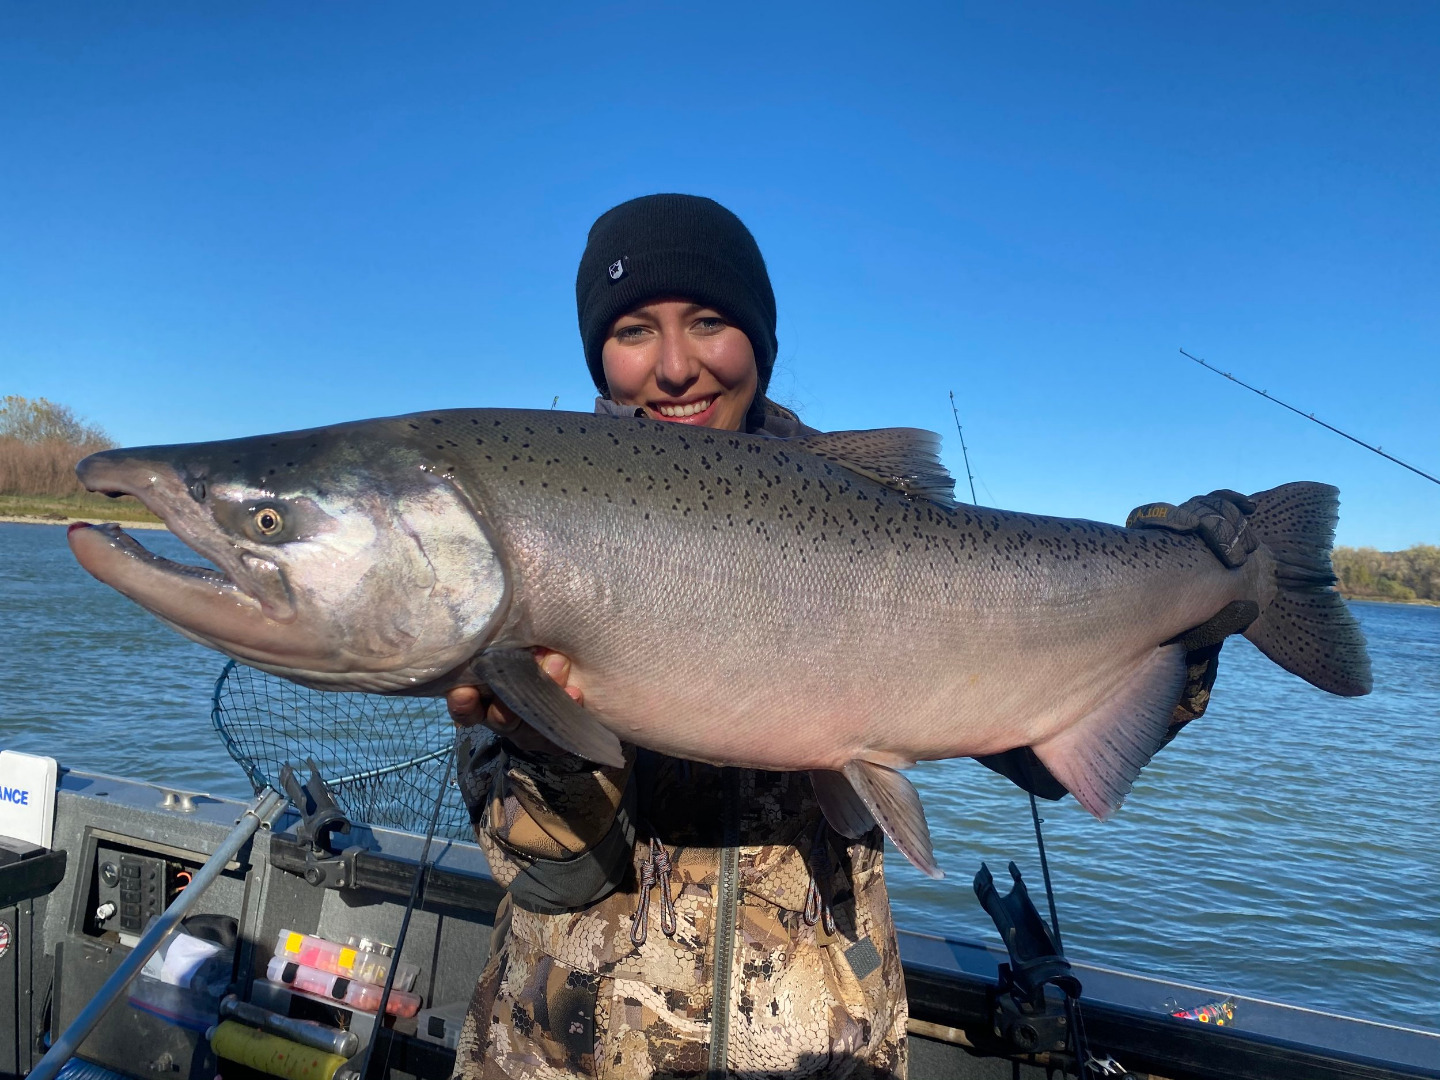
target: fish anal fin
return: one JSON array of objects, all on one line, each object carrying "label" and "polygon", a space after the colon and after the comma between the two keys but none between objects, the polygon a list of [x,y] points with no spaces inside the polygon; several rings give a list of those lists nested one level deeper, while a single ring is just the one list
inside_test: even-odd
[{"label": "fish anal fin", "polygon": [[606,766],[619,767],[625,763],[619,739],[601,723],[597,717],[579,704],[558,684],[541,670],[532,653],[524,648],[485,651],[472,664],[474,672],[518,716],[559,747],[586,759]]},{"label": "fish anal fin", "polygon": [[947,508],[954,507],[954,479],[939,459],[940,436],[927,430],[911,428],[886,428],[882,429],[814,433],[785,440],[859,475],[910,496],[929,500]]},{"label": "fish anal fin", "polygon": [[874,828],[876,822],[863,801],[843,774],[827,770],[811,770],[809,774],[821,810],[830,826],[843,835],[852,839],[858,839]]},{"label": "fish anal fin", "polygon": [[1035,753],[1052,775],[1093,815],[1104,820],[1120,806],[1138,774],[1164,742],[1174,710],[1186,679],[1185,649],[1177,643],[1158,648],[1144,658],[1116,692],[1066,729],[1032,746]]},{"label": "fish anal fin", "polygon": [[863,760],[853,760],[844,767],[843,774],[869,813],[899,850],[914,866],[929,877],[938,879],[945,876],[935,861],[928,826],[917,791],[907,778],[895,770]]}]

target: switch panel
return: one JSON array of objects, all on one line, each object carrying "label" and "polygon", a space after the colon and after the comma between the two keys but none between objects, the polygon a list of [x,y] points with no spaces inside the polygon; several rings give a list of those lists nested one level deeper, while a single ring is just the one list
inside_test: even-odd
[{"label": "switch panel", "polygon": [[139,935],[151,918],[164,910],[167,899],[167,867],[164,858],[142,856],[101,847],[97,851],[97,906],[94,923],[99,932],[112,930]]}]

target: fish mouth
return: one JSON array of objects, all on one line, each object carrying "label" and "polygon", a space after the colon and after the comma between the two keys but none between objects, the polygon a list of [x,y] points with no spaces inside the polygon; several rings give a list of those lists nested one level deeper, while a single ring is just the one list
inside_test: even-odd
[{"label": "fish mouth", "polygon": [[294,636],[285,625],[267,617],[260,603],[222,571],[180,563],[146,549],[116,523],[101,524],[75,523],[67,531],[68,544],[80,565],[95,578],[129,598],[184,635],[210,647],[242,651],[257,658],[280,655]]},{"label": "fish mouth", "polygon": [[221,571],[211,568],[177,562],[147,549],[117,523],[112,522],[95,525],[88,522],[75,522],[68,527],[67,537],[82,566],[95,576],[100,577],[86,560],[98,568],[105,555],[100,555],[94,539],[84,536],[77,539],[74,534],[81,529],[92,530],[108,547],[111,554],[149,562],[153,571],[195,580],[213,587],[223,587],[241,591],[234,581]]},{"label": "fish mouth", "polygon": [[87,489],[110,496],[134,495],[183,542],[219,569],[177,562],[149,550],[116,523],[71,525],[67,537],[72,552],[85,571],[135,602],[183,634],[207,646],[259,661],[293,653],[297,642],[296,610],[282,571],[273,561],[226,540],[208,509],[194,498],[180,472],[172,466],[104,453],[83,460],[76,472]]}]

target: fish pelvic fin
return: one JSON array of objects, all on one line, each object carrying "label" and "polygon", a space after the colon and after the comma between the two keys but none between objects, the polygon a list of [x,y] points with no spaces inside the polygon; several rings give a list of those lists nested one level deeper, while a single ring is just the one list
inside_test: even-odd
[{"label": "fish pelvic fin", "polygon": [[858,839],[875,827],[876,821],[854,788],[842,773],[826,770],[811,770],[809,774],[813,788],[825,819],[834,830],[851,839]]},{"label": "fish pelvic fin", "polygon": [[1033,746],[1035,754],[1050,772],[1091,814],[1103,820],[1120,807],[1139,773],[1165,741],[1174,707],[1179,699],[1186,680],[1185,650],[1180,644],[1170,644],[1151,651],[1118,691],[1074,724]]},{"label": "fish pelvic fin", "polygon": [[878,823],[899,851],[921,872],[935,880],[945,875],[935,862],[928,825],[917,791],[907,778],[894,769],[862,760],[853,760],[844,767],[843,775],[874,821]]},{"label": "fish pelvic fin", "polygon": [[793,437],[786,441],[857,474],[912,497],[923,498],[947,508],[955,507],[954,493],[955,481],[939,458],[941,436],[927,430],[910,428],[885,428],[881,429],[826,432]]},{"label": "fish pelvic fin", "polygon": [[472,664],[475,674],[516,714],[556,745],[587,760],[617,768],[625,763],[619,738],[601,724],[596,715],[583,707],[541,669],[529,649],[497,649],[484,651]]},{"label": "fish pelvic fin", "polygon": [[1372,690],[1371,666],[1363,633],[1340,594],[1333,589],[1336,579],[1329,556],[1338,514],[1338,488],[1308,481],[1283,485],[1251,496],[1257,507],[1247,520],[1256,537],[1270,552],[1276,562],[1277,595],[1243,633],[1273,662],[1319,688],[1341,696],[1363,696]]}]

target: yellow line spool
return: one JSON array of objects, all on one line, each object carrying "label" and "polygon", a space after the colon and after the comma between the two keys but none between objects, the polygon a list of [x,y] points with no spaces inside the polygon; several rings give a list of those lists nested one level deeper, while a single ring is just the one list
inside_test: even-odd
[{"label": "yellow line spool", "polygon": [[335,1054],[307,1047],[272,1034],[251,1028],[231,1020],[225,1020],[212,1030],[209,1041],[217,1056],[287,1080],[331,1080],[345,1059]]}]

